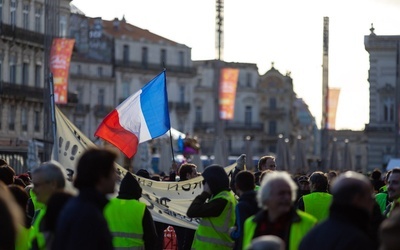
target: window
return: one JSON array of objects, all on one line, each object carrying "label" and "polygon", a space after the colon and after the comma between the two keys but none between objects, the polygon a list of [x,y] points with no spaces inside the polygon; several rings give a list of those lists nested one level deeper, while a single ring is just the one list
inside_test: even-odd
[{"label": "window", "polygon": [[14,26],[16,25],[16,21],[17,17],[16,18],[17,12],[16,14],[17,8],[17,0],[11,0],[10,5],[10,23],[13,27]]},{"label": "window", "polygon": [[200,106],[196,106],[195,111],[195,123],[201,123],[202,121],[202,107]]},{"label": "window", "polygon": [[129,47],[128,45],[124,45],[123,48],[123,64],[125,65],[129,64]]},{"label": "window", "polygon": [[67,35],[67,17],[62,15],[61,14],[59,21],[59,33],[61,37],[66,37]]},{"label": "window", "polygon": [[269,121],[269,135],[276,135],[277,124],[276,121]]},{"label": "window", "polygon": [[23,28],[25,29],[29,29],[29,3],[24,3],[23,6]]},{"label": "window", "polygon": [[77,86],[76,90],[77,94],[78,102],[80,104],[82,104],[83,99],[84,95],[84,90],[83,86]]},{"label": "window", "polygon": [[0,81],[3,81],[3,64],[1,59],[0,62]]},{"label": "window", "polygon": [[184,52],[180,51],[179,54],[179,62],[178,62],[180,67],[184,67]]},{"label": "window", "polygon": [[97,73],[100,78],[103,74],[103,69],[101,66],[97,68]]},{"label": "window", "polygon": [[22,85],[28,86],[26,85],[28,85],[29,73],[29,64],[27,63],[23,63],[22,72]]},{"label": "window", "polygon": [[277,107],[276,98],[272,97],[272,99],[271,97],[269,101],[270,109],[276,109]]},{"label": "window", "polygon": [[40,87],[41,85],[41,65],[36,65],[35,68],[35,87]]},{"label": "window", "polygon": [[11,84],[15,84],[16,82],[16,66],[13,62],[11,63],[10,64],[10,82]]},{"label": "window", "polygon": [[147,47],[143,47],[142,50],[142,66],[146,68],[147,68],[148,64],[148,51]]},{"label": "window", "polygon": [[82,131],[84,130],[84,119],[81,117],[76,117],[75,120],[74,124],[75,124],[78,129]]},{"label": "window", "polygon": [[82,71],[81,73],[81,65],[77,65],[77,74],[80,75],[81,75]]},{"label": "window", "polygon": [[252,122],[252,107],[250,106],[246,106],[245,109],[245,125],[250,125]]},{"label": "window", "polygon": [[0,0],[0,22],[3,22],[2,16],[3,8],[3,0]]},{"label": "window", "polygon": [[13,105],[12,104],[9,108],[8,121],[9,126],[9,130],[14,131],[15,127],[15,121],[16,107]]},{"label": "window", "polygon": [[165,49],[161,49],[160,62],[163,67],[167,66],[166,65],[166,59],[167,53]]},{"label": "window", "polygon": [[98,91],[98,105],[102,106],[104,105],[105,91],[103,88],[100,88]]},{"label": "window", "polygon": [[384,118],[383,116],[385,122],[393,122],[394,120],[394,103],[393,98],[389,98],[384,101],[383,106],[384,111],[383,114]]},{"label": "window", "polygon": [[34,130],[35,132],[39,132],[40,130],[40,113],[39,111],[35,111],[34,114]]},{"label": "window", "polygon": [[124,100],[129,97],[130,93],[130,87],[129,82],[123,82],[122,85],[122,92],[121,96]]},{"label": "window", "polygon": [[180,85],[179,90],[180,103],[184,103],[185,101],[185,86],[181,86]]},{"label": "window", "polygon": [[5,105],[0,105],[0,131],[2,129],[2,125],[3,117],[2,118],[3,114],[3,106]]},{"label": "window", "polygon": [[42,10],[41,6],[37,5],[39,6],[36,6],[35,11],[35,31],[37,32],[41,32],[41,22]]},{"label": "window", "polygon": [[21,112],[21,127],[22,131],[27,131],[28,125],[28,116],[27,118],[28,114],[27,109],[28,108],[22,107]]},{"label": "window", "polygon": [[247,73],[246,76],[246,85],[247,87],[251,87],[252,79],[252,74],[251,73]]}]

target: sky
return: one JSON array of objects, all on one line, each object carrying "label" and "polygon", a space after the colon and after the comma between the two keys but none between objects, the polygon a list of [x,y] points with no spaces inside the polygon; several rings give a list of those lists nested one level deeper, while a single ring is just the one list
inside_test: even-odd
[{"label": "sky", "polygon": [[[274,67],[283,74],[291,72],[295,93],[306,102],[319,128],[321,124],[322,110],[322,63],[323,17],[329,17],[329,87],[341,88],[336,117],[336,129],[362,130],[369,121],[369,85],[368,81],[369,55],[364,46],[364,36],[369,35],[372,23],[377,35],[400,35],[400,0],[281,0],[277,1],[265,0],[224,0],[224,45],[223,60],[229,62],[256,63],[261,75],[265,74],[271,67],[273,61]],[[215,0],[72,0],[73,4],[90,17],[101,17],[106,20],[125,17],[126,22],[192,48],[192,60],[208,60],[216,58],[215,39]]]}]

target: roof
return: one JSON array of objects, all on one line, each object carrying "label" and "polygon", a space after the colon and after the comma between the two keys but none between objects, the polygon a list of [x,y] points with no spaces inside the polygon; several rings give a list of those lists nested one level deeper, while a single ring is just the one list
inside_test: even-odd
[{"label": "roof", "polygon": [[[113,20],[102,20],[102,28],[105,33],[115,38],[123,39],[124,38],[130,38],[133,40],[140,40],[144,39],[148,41],[156,43],[163,42],[170,45],[179,45],[179,43],[173,41],[153,33],[148,30],[140,28],[131,24],[127,23],[124,18],[120,20],[116,18]],[[90,25],[92,25],[97,18],[89,18]]]}]

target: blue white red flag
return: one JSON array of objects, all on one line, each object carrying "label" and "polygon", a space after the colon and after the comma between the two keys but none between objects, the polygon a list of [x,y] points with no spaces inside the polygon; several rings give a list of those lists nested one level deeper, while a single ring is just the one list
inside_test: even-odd
[{"label": "blue white red flag", "polygon": [[105,118],[96,130],[95,135],[109,142],[121,150],[129,159],[137,153],[138,144],[158,137],[164,135],[170,128],[170,123],[165,71],[163,71],[141,89],[129,97],[117,107],[109,114]]}]

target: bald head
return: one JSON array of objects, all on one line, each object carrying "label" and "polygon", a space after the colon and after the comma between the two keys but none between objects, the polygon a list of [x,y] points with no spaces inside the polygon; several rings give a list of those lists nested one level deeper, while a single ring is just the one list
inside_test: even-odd
[{"label": "bald head", "polygon": [[374,199],[372,193],[373,188],[368,178],[362,174],[351,171],[347,171],[337,177],[333,183],[331,188],[331,192],[333,196],[333,204],[352,206],[361,208],[371,212],[374,204]]},{"label": "bald head", "polygon": [[265,236],[260,236],[252,240],[251,244],[248,250],[283,250],[285,249],[285,245],[284,241],[280,238],[276,236],[272,235],[263,235]]}]

